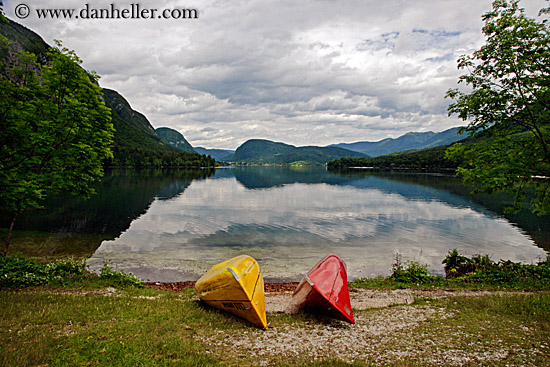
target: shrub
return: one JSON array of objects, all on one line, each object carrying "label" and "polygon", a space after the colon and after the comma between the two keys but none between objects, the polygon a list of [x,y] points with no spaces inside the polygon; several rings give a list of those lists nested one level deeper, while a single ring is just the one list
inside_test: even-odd
[{"label": "shrub", "polygon": [[398,282],[409,283],[422,283],[426,280],[431,277],[428,272],[428,268],[426,264],[421,264],[415,261],[408,261],[406,267],[403,267],[401,259],[401,255],[397,253],[395,258],[395,262],[392,266],[392,275],[389,277]]},{"label": "shrub", "polygon": [[99,278],[103,280],[107,280],[111,285],[132,285],[140,287],[143,286],[143,282],[132,273],[126,273],[123,271],[118,272],[114,270],[106,263],[104,263],[103,267],[100,269]]},{"label": "shrub", "polygon": [[0,257],[0,288],[17,288],[41,285],[47,283],[48,279],[44,266],[36,263],[31,259],[18,256]]},{"label": "shrub", "polygon": [[61,286],[73,284],[76,285],[91,282],[98,286],[112,285],[113,286],[143,286],[143,282],[133,274],[115,271],[105,264],[98,274],[91,272],[86,269],[86,262],[73,259],[63,259],[44,265],[34,262],[32,258],[26,258],[18,256],[8,256],[4,257],[0,257],[0,289],[11,288],[20,288],[44,285],[52,285]]},{"label": "shrub", "polygon": [[54,262],[46,265],[45,268],[46,273],[52,276],[58,276],[63,275],[69,273],[75,275],[83,275],[86,271],[86,261],[79,261],[72,258],[67,259],[61,259]]},{"label": "shrub", "polygon": [[471,264],[471,260],[464,256],[460,255],[457,248],[450,250],[448,254],[442,262],[444,266],[445,273],[447,278],[451,278],[456,277],[469,272],[468,266]]}]

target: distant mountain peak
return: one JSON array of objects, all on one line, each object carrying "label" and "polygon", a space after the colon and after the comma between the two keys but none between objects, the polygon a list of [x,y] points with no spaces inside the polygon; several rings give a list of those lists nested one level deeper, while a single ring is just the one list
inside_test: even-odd
[{"label": "distant mountain peak", "polygon": [[196,152],[191,145],[184,137],[180,132],[171,128],[165,127],[160,127],[155,130],[156,133],[163,142],[171,146],[186,152],[191,152],[189,153]]},{"label": "distant mountain peak", "polygon": [[359,158],[367,156],[364,154],[341,148],[335,147],[325,147],[309,146],[299,147],[279,142],[275,142],[263,139],[251,139],[242,144],[235,152],[234,156],[231,160],[235,162],[247,163],[270,164],[324,164],[332,160],[345,157]]},{"label": "distant mountain peak", "polygon": [[453,143],[467,137],[458,134],[458,126],[438,133],[430,131],[426,132],[409,132],[397,138],[388,138],[375,142],[365,141],[361,141],[353,143],[342,143],[331,145],[332,146],[339,147],[366,154],[370,156],[377,156],[397,152],[408,150],[429,148]]}]

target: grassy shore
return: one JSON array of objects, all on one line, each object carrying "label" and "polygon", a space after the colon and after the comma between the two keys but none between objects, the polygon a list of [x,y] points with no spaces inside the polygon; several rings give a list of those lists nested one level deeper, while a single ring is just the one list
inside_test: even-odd
[{"label": "grassy shore", "polygon": [[[438,300],[422,299],[411,305],[354,312],[358,323],[352,326],[307,314],[287,315],[282,313],[268,314],[271,329],[263,331],[231,316],[203,306],[194,296],[192,288],[180,293],[138,288],[63,289],[47,287],[15,291],[2,291],[0,301],[0,366],[235,366],[278,365],[331,366],[357,365],[416,366],[437,365],[550,366],[550,296],[549,292],[496,294],[474,297],[455,297]],[[315,337],[318,343],[307,349],[292,349]],[[346,346],[347,340],[351,334],[355,343]],[[387,328],[401,318],[395,326]]]},{"label": "grassy shore", "polygon": [[[1,263],[2,275],[16,274],[20,282],[27,282],[25,287],[3,280],[3,288],[0,292],[0,366],[256,366],[260,365],[281,366],[485,366],[550,366],[550,290],[540,284],[547,284],[545,278],[523,283],[525,288],[499,286],[500,291],[480,292],[478,285],[472,284],[469,296],[434,298],[429,293],[416,297],[414,303],[374,309],[353,309],[357,323],[353,325],[311,314],[268,313],[269,329],[264,331],[234,317],[203,305],[189,288],[179,293],[144,287],[131,275],[114,272],[106,267],[101,273],[92,276],[77,262],[64,260],[56,265],[40,265],[36,268],[25,259]],[[377,292],[398,292],[380,284],[394,282],[393,288],[422,288],[422,280],[413,277],[424,271],[413,264],[395,268],[393,277],[357,281],[351,286],[375,288]],[[467,282],[459,286],[468,289]]]}]

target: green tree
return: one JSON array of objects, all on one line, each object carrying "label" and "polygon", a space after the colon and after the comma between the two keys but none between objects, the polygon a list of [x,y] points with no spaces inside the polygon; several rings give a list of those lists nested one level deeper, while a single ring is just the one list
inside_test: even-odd
[{"label": "green tree", "polygon": [[114,131],[111,122],[110,110],[102,102],[100,89],[97,83],[98,77],[95,73],[86,71],[80,67],[81,61],[74,52],[62,47],[59,43],[46,54],[48,61],[43,65],[38,63],[35,55],[23,52],[15,53],[12,47],[8,47],[9,54],[0,63],[0,209],[13,213],[13,218],[7,235],[4,256],[7,252],[16,219],[20,212],[30,208],[41,208],[43,199],[50,194],[62,191],[85,197],[94,191],[89,185],[103,175],[102,162],[110,157]]},{"label": "green tree", "polygon": [[[458,79],[471,87],[471,91],[466,93],[457,89],[450,89],[446,96],[455,100],[448,108],[449,115],[456,114],[469,123],[464,129],[474,135],[474,141],[468,144],[456,144],[447,151],[447,156],[464,162],[457,172],[465,181],[479,185],[479,191],[492,192],[503,190],[513,192],[516,196],[514,209],[519,210],[528,190],[534,188],[535,195],[530,204],[532,211],[542,216],[550,211],[550,204],[550,33],[545,19],[539,22],[526,16],[517,1],[494,0],[492,10],[483,15],[486,43],[471,55],[464,55],[458,59],[458,69],[465,69],[469,72]],[[547,14],[549,9],[543,9],[540,14]]]}]

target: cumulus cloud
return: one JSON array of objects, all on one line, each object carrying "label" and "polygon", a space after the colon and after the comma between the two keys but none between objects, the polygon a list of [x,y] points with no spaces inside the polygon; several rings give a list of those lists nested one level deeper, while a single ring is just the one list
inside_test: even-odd
[{"label": "cumulus cloud", "polygon": [[[297,145],[319,145],[396,137],[410,131],[441,131],[463,123],[455,117],[448,117],[446,109],[450,101],[444,99],[445,90],[455,87],[460,72],[456,67],[456,60],[461,54],[470,53],[483,44],[481,15],[491,8],[491,1],[410,0],[406,2],[396,1],[352,0],[344,2],[321,0],[298,2],[291,0],[165,0],[140,2],[141,8],[170,9],[194,8],[198,10],[199,19],[40,19],[32,11],[50,8],[82,9],[86,3],[72,0],[35,0],[31,6],[31,15],[19,22],[37,32],[49,43],[58,38],[85,59],[84,66],[101,74],[101,86],[115,89],[128,99],[133,108],[145,114],[155,127],[168,126],[177,129],[195,146],[234,149],[249,138],[265,138]],[[95,8],[114,6],[121,9],[130,7],[133,2],[126,0],[103,0],[92,3]],[[543,0],[523,0],[522,4],[533,15],[546,4]],[[7,15],[16,20],[14,13],[18,0],[8,0],[4,2]]]}]

